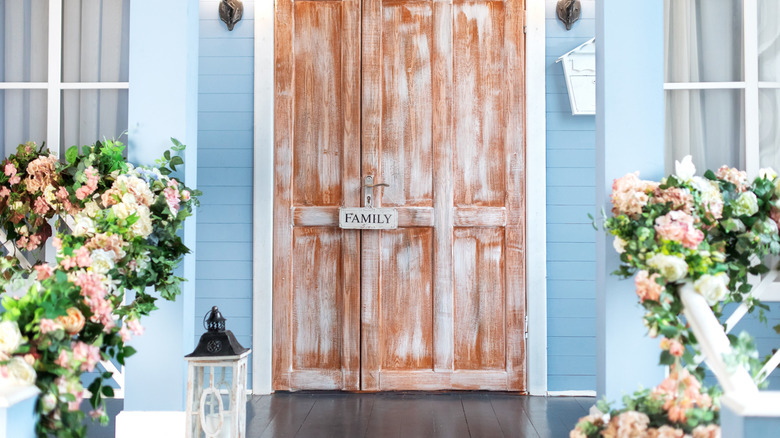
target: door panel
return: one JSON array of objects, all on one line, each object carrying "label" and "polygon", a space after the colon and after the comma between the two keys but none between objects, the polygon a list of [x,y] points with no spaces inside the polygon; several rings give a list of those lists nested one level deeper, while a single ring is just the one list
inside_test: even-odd
[{"label": "door panel", "polygon": [[360,205],[360,32],[360,7],[358,1],[302,1],[278,0],[276,4],[275,39],[275,172],[274,212],[273,387],[277,390],[304,389],[359,389],[360,349],[359,313],[360,303],[360,234],[338,229],[337,207]]}]

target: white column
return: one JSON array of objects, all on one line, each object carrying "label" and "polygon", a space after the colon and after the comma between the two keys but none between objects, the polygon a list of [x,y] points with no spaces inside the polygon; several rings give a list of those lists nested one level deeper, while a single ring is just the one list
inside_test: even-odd
[{"label": "white column", "polygon": [[[626,9],[626,2],[621,0],[602,0],[596,2],[597,111],[596,118],[596,181],[597,211],[611,209],[609,198],[613,179],[638,170],[643,179],[660,179],[664,172],[663,15],[663,1],[632,2],[630,10]],[[618,267],[619,260],[612,246],[612,239],[598,231],[596,240],[597,340],[597,392],[611,401],[620,401],[623,394],[632,393],[641,385],[652,388],[664,378],[664,368],[658,365],[658,340],[646,338],[642,318],[644,311],[638,303],[632,280],[619,280],[609,274]]]},{"label": "white column", "polygon": [[[197,169],[198,18],[199,4],[197,0],[168,0],[163,2],[131,2],[130,19],[130,32],[129,149],[129,158],[132,163],[150,164],[171,146],[170,138],[175,137],[187,146],[185,157],[186,168],[179,174],[188,186],[196,187]],[[189,280],[182,284],[183,294],[173,303],[158,299],[158,310],[142,321],[146,328],[146,333],[130,342],[139,352],[127,361],[124,411],[185,411],[186,365],[183,356],[194,349],[195,253],[195,217],[188,219],[184,232],[184,242],[193,252],[185,258],[180,274]],[[118,419],[118,434],[120,425],[144,426],[137,420],[123,422]]]}]

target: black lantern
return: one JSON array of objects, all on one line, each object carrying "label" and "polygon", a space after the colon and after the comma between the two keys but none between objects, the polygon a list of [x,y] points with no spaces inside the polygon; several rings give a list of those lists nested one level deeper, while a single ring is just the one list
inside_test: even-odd
[{"label": "black lantern", "polygon": [[226,320],[215,305],[204,317],[204,328],[208,331],[201,336],[195,351],[185,357],[188,363],[187,406],[187,427],[185,437],[190,438],[245,438],[246,420],[246,394],[248,359],[251,350],[241,346],[231,331],[225,329]]},{"label": "black lantern", "polygon": [[217,306],[213,306],[211,310],[204,317],[204,328],[208,331],[202,335],[198,344],[194,351],[185,357],[192,358],[201,357],[238,356],[250,349],[241,346],[231,331],[225,329],[225,324],[226,320],[220,312]]}]

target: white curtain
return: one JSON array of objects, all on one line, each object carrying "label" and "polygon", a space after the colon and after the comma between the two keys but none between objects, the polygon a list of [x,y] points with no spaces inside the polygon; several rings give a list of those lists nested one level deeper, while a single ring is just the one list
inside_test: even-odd
[{"label": "white curtain", "polygon": [[[780,82],[780,20],[780,3],[776,0],[759,0],[759,80],[769,82]],[[770,167],[780,171],[780,90],[768,88],[759,90],[760,118],[759,122],[760,166],[765,167]]]},{"label": "white curtain", "polygon": [[[729,82],[742,80],[742,5],[740,0],[665,0],[665,82]],[[744,149],[743,94],[742,90],[666,90],[666,171],[673,171],[674,161],[691,154],[698,169],[716,168],[724,164],[745,168],[741,151]]]},{"label": "white curtain", "polygon": [[[62,48],[62,82],[128,82],[128,54],[129,0],[62,0],[63,7]],[[48,78],[48,40],[49,0],[1,0],[0,5],[0,82],[46,82]],[[61,97],[61,127],[60,140],[63,150],[74,144],[90,144],[103,137],[114,138],[127,129],[127,90],[63,90]],[[31,140],[41,143],[49,135],[58,135],[46,132],[47,90],[0,90],[0,139],[3,143],[4,156],[12,153],[18,144]]]},{"label": "white curtain", "polygon": [[[5,0],[0,3],[0,64],[0,82],[41,82],[46,81],[48,69],[48,0]],[[3,143],[3,151],[5,156],[15,151],[18,144],[33,140],[39,143],[46,139],[46,119],[47,95],[45,90],[0,90],[0,139]]]},{"label": "white curtain", "polygon": [[[129,0],[63,0],[63,49],[62,66],[63,82],[128,82],[128,48]],[[88,145],[104,137],[111,138],[117,137],[127,129],[127,90],[64,90],[62,97],[62,132],[61,143],[64,148],[74,145]]]}]

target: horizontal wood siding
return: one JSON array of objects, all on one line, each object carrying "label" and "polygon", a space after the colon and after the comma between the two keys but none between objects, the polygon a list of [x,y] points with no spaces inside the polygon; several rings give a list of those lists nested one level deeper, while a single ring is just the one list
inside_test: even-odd
[{"label": "horizontal wood siding", "polygon": [[546,0],[546,70],[547,172],[547,233],[548,391],[595,390],[596,361],[595,282],[595,234],[587,215],[594,214],[595,194],[595,116],[572,116],[562,66],[555,61],[558,57],[593,37],[595,32],[595,0],[582,0],[582,17],[568,32],[555,15],[556,0]]},{"label": "horizontal wood siding", "polygon": [[[254,6],[252,2],[244,2],[244,16],[231,33],[218,18],[219,0],[200,0],[200,13],[198,176],[199,189],[203,191],[198,216],[198,243],[196,285],[195,328],[196,342],[204,331],[202,324],[203,315],[216,304],[227,319],[227,328],[232,331],[243,346],[252,347],[252,170],[253,148],[253,65]],[[252,366],[250,357],[248,383],[252,383]]]}]

